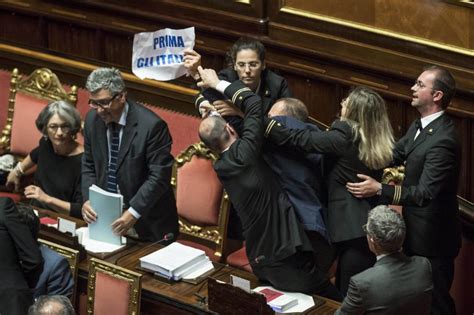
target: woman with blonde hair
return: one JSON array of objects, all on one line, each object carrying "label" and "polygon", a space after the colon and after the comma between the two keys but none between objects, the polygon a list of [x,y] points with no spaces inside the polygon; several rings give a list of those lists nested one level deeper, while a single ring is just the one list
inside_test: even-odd
[{"label": "woman with blonde hair", "polygon": [[274,121],[269,122],[265,135],[278,145],[283,145],[307,152],[316,152],[324,155],[324,178],[328,192],[327,199],[328,214],[327,221],[327,227],[331,241],[337,249],[339,261],[336,276],[336,285],[345,296],[350,277],[372,266],[375,261],[374,255],[370,252],[362,226],[367,222],[368,213],[377,203],[378,197],[358,199],[348,192],[346,188],[346,183],[359,181],[357,174],[367,174],[372,177],[381,180],[383,168],[391,162],[394,143],[393,132],[387,114],[385,103],[378,93],[366,87],[356,87],[341,103],[341,115],[340,120],[336,120],[328,131],[322,132],[307,130],[292,130],[278,124]]},{"label": "woman with blonde hair", "polygon": [[81,130],[81,118],[76,108],[64,101],[54,101],[44,108],[40,113],[36,121],[36,127],[43,135],[37,147],[9,173],[7,180],[7,186],[15,185],[15,190],[18,190],[22,175],[30,169],[37,165],[34,177],[34,184],[26,187],[24,193],[25,197],[31,200],[32,205],[68,214],[81,218],[82,198],[81,189],[81,163],[84,146],[76,141],[76,134]]}]

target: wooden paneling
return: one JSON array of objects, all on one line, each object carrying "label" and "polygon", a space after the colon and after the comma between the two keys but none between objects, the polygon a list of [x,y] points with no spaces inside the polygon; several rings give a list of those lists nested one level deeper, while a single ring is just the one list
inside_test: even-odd
[{"label": "wooden paneling", "polygon": [[310,13],[322,14],[324,15],[366,24],[373,25],[376,19],[376,1],[372,0],[333,0],[329,1],[321,0],[314,0],[310,1],[304,0],[282,0],[282,7],[292,8],[304,11]]},{"label": "wooden paneling", "polygon": [[43,38],[44,33],[42,19],[36,16],[27,15],[12,11],[0,11],[0,21],[2,27],[0,27],[0,35],[3,40],[15,42],[34,47],[43,46],[44,44]]},{"label": "wooden paneling", "polygon": [[102,43],[99,36],[99,31],[93,28],[88,28],[58,21],[48,21],[47,33],[48,43],[48,49],[72,56],[78,56],[93,60],[104,60],[103,54]]},{"label": "wooden paneling", "polygon": [[469,45],[469,34],[474,30],[468,29],[470,21],[470,14],[469,9],[445,3],[438,0],[429,0],[407,1],[402,0],[394,1],[375,0],[375,23],[370,25],[379,28],[411,36],[428,39],[437,42],[468,49],[474,47]]},{"label": "wooden paneling", "polygon": [[472,49],[474,46],[470,46],[469,37],[473,30],[469,28],[470,22],[470,10],[464,7],[457,6],[438,0],[420,0],[416,1],[396,0],[389,1],[383,0],[334,0],[330,1],[322,0],[307,1],[303,0],[282,0],[282,7],[298,10],[310,17],[318,15],[339,20],[343,23],[357,23],[363,26],[376,28],[382,31],[388,31],[403,35],[425,39],[442,44],[446,44],[466,49]]}]

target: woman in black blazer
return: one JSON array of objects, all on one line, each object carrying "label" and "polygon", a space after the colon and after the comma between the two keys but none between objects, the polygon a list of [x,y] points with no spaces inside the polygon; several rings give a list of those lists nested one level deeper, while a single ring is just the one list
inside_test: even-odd
[{"label": "woman in black blazer", "polygon": [[346,190],[346,183],[359,181],[357,174],[368,174],[374,178],[381,179],[383,168],[391,162],[394,142],[392,129],[387,114],[385,104],[380,95],[370,89],[363,87],[357,87],[341,103],[341,119],[334,122],[329,130],[325,132],[316,132],[309,130],[294,130],[286,128],[271,120],[267,127],[266,136],[279,145],[287,145],[306,152],[315,152],[324,154],[324,177],[328,192],[327,204],[328,208],[327,226],[330,237],[338,252],[339,261],[336,277],[336,285],[345,296],[350,277],[372,266],[375,261],[375,256],[369,250],[362,226],[367,220],[368,213],[376,204],[377,198],[357,199]]}]

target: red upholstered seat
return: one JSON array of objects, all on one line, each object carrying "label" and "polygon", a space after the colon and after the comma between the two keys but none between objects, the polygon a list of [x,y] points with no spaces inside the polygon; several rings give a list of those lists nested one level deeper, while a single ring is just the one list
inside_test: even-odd
[{"label": "red upholstered seat", "polygon": [[201,143],[197,143],[190,146],[175,159],[175,163],[173,168],[172,185],[174,186],[178,211],[180,228],[180,241],[185,240],[184,244],[197,248],[203,249],[212,261],[220,261],[225,247],[227,227],[229,202],[221,184],[212,166],[213,161],[217,160],[217,156]]},{"label": "red upholstered seat", "polygon": [[40,99],[29,95],[17,93],[15,100],[16,105],[12,123],[10,146],[10,152],[16,155],[23,156],[27,155],[37,146],[42,135],[37,129],[35,125],[35,121],[41,111],[50,102],[45,99]]},{"label": "red upholstered seat", "polygon": [[245,244],[244,245],[244,246],[238,250],[228,255],[225,262],[231,266],[239,268],[245,270],[252,273],[252,269],[247,256]]},{"label": "red upholstered seat", "polygon": [[16,193],[8,192],[0,192],[0,197],[6,197],[10,198],[16,203],[20,202],[21,200],[21,195]]},{"label": "red upholstered seat", "polygon": [[177,206],[179,215],[196,224],[201,225],[217,225],[223,190],[222,186],[212,166],[212,161],[205,158],[193,155],[188,163],[183,164],[177,171],[177,181],[176,192]]},{"label": "red upholstered seat", "polygon": [[198,132],[199,125],[201,120],[197,117],[186,114],[147,104],[145,104],[149,109],[153,111],[166,122],[173,140],[172,148],[171,152],[175,157],[189,146],[199,141]]},{"label": "red upholstered seat", "polygon": [[133,314],[138,315],[140,312],[141,274],[122,268],[98,259],[92,258],[90,262],[89,270],[88,301],[88,314],[107,314],[122,315]]}]

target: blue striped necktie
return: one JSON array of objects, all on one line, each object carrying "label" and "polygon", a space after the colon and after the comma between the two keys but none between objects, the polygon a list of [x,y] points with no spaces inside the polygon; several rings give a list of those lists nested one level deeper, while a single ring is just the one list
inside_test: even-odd
[{"label": "blue striped necktie", "polygon": [[121,126],[115,122],[109,123],[109,130],[110,136],[109,140],[110,152],[110,156],[107,175],[107,191],[117,193],[117,179],[116,174],[120,140],[120,130]]}]

